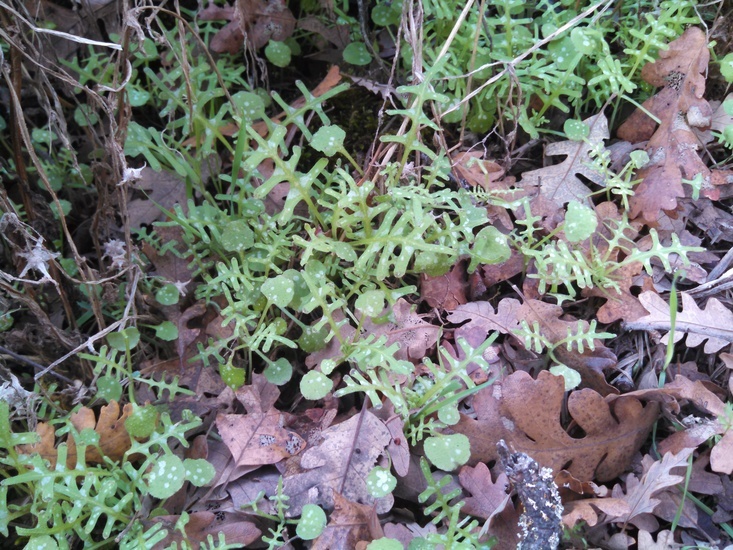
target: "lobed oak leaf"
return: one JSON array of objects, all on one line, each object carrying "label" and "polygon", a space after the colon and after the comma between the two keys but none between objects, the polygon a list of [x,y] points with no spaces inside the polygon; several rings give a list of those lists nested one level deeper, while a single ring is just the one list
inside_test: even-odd
[{"label": "lobed oak leaf", "polygon": [[609,517],[614,518],[628,514],[630,510],[628,503],[624,499],[607,497],[605,498],[592,498],[564,503],[563,523],[568,527],[573,528],[578,522],[583,521],[590,526],[594,526],[598,523],[600,518],[598,512],[599,511]]},{"label": "lobed oak leaf", "polygon": [[[16,447],[17,453],[30,455],[37,453],[45,460],[49,462],[50,468],[55,470],[58,452],[55,446],[55,430],[51,424],[39,422],[35,431],[38,435],[39,439],[36,443],[20,445]],[[75,463],[67,460],[67,466],[73,467]]]},{"label": "lobed oak leaf", "polygon": [[384,513],[391,508],[393,500],[392,495],[379,499],[374,499],[367,491],[366,478],[391,440],[390,432],[383,422],[369,411],[363,411],[343,422],[329,427],[320,432],[321,443],[309,448],[300,456],[289,460],[285,468],[283,493],[289,496],[289,513],[295,516],[299,515],[303,505],[309,503],[319,505],[325,509],[333,509],[335,494],[339,494],[351,501],[368,505],[375,504],[379,513]]},{"label": "lobed oak leaf", "polygon": [[374,506],[359,503],[348,500],[338,493],[334,493],[334,508],[330,515],[328,523],[323,532],[313,543],[312,550],[329,550],[339,548],[359,548],[359,541],[370,541],[380,538],[384,535]]},{"label": "lobed oak leaf", "polygon": [[279,396],[279,390],[260,375],[256,377],[253,385],[241,387],[236,396],[245,406],[248,414],[219,414],[216,419],[216,424],[223,441],[231,452],[235,467],[273,464],[300,453],[305,446],[305,441],[295,432],[286,428],[286,416],[274,408],[274,404]]},{"label": "lobed oak leaf", "polygon": [[[687,334],[687,347],[695,347],[706,341],[704,352],[710,354],[718,352],[725,346],[733,342],[733,313],[716,298],[710,298],[704,310],[699,308],[694,299],[689,293],[681,292],[681,298],[683,310],[677,313],[674,328],[674,342],[678,342]],[[638,296],[640,301],[649,314],[634,321],[627,321],[623,325],[626,330],[647,330],[668,331],[672,328],[670,306],[657,293],[647,290]],[[661,341],[666,344],[669,338],[668,332]]]},{"label": "lobed oak leaf", "polygon": [[501,512],[509,501],[507,490],[509,483],[506,473],[500,473],[495,482],[492,480],[490,471],[484,463],[480,462],[475,467],[467,466],[462,467],[458,476],[461,486],[473,496],[464,498],[465,505],[461,510],[467,514],[484,519],[488,519],[494,515]]},{"label": "lobed oak leaf", "polygon": [[475,333],[480,334],[484,340],[490,332],[497,331],[503,334],[511,334],[513,330],[519,327],[518,315],[522,304],[517,300],[512,298],[504,298],[499,303],[495,312],[491,303],[484,301],[472,302],[459,306],[447,316],[448,321],[454,323],[469,322],[456,329],[455,334],[456,339],[463,337],[470,341],[475,340],[469,335]]},{"label": "lobed oak leaf", "polygon": [[236,0],[235,6],[217,7],[212,3],[199,13],[199,17],[203,20],[216,20],[225,19],[231,21],[211,39],[209,46],[211,50],[217,53],[229,53],[236,54],[241,48],[245,39],[249,48],[256,50],[264,46],[270,40],[283,41],[291,35],[295,28],[296,19],[283,0]]},{"label": "lobed oak leaf", "polygon": [[528,191],[533,190],[536,196],[532,201],[532,214],[553,215],[553,210],[561,209],[565,204],[573,200],[589,205],[589,198],[592,192],[578,175],[602,186],[605,182],[604,175],[592,168],[591,152],[602,144],[603,140],[609,138],[608,121],[602,113],[582,121],[591,128],[587,139],[583,141],[566,141],[551,143],[545,148],[548,156],[566,155],[566,159],[561,163],[524,173],[517,185]]},{"label": "lobed oak leaf", "polygon": [[[566,429],[560,422],[564,406],[564,381],[546,371],[541,372],[535,381],[526,373],[519,371],[509,376],[500,383],[481,391],[474,397],[473,406],[477,415],[476,419],[462,415],[458,424],[452,427],[454,431],[465,434],[471,442],[471,463],[496,460],[495,443],[503,438],[515,451],[526,453],[543,466],[550,468],[555,472],[565,469],[580,481],[607,481],[626,471],[633,456],[644,442],[658,414],[659,408],[656,402],[643,406],[636,398],[621,396],[612,401],[589,389],[571,392],[567,399],[567,410],[575,421]],[[582,431],[582,436],[573,436],[574,427]]]},{"label": "lobed oak leaf", "polygon": [[[674,210],[677,206],[677,199],[685,196],[681,178],[692,179],[701,174],[704,194],[713,198],[718,194],[714,187],[717,181],[697,153],[700,143],[692,128],[705,128],[710,126],[712,119],[712,109],[703,96],[705,89],[705,74],[710,59],[705,32],[692,26],[660,53],[660,59],[643,67],[642,78],[655,86],[665,86],[662,90],[643,104],[643,108],[634,112],[618,130],[619,137],[634,142],[648,140],[646,148],[651,161],[635,174],[641,180],[629,201],[632,218],[640,217],[647,222],[657,221],[662,211]],[[649,119],[648,111],[660,120],[658,128]]]},{"label": "lobed oak leaf", "polygon": [[386,323],[382,325],[375,325],[369,318],[364,326],[378,337],[384,334],[388,336],[386,346],[396,342],[400,344],[400,349],[394,356],[400,360],[420,360],[426,355],[428,350],[436,345],[440,331],[440,327],[427,323],[422,316],[413,311],[413,305],[400,297],[393,307],[395,321]]},{"label": "lobed oak leaf", "polygon": [[460,262],[454,266],[448,273],[438,276],[430,276],[424,273],[420,275],[420,295],[428,304],[431,308],[438,308],[450,311],[467,302],[466,289],[468,285],[467,281],[466,268],[465,262]]},{"label": "lobed oak leaf", "polygon": [[[95,419],[94,411],[84,406],[70,417],[70,421],[79,432],[84,429],[94,429],[99,435],[99,450],[93,447],[87,447],[85,457],[87,463],[93,463],[104,464],[103,455],[114,461],[120,461],[131,446],[130,436],[125,426],[125,420],[133,413],[133,406],[129,403],[125,404],[121,411],[118,403],[114,400],[100,409],[98,419]],[[71,461],[75,466],[76,462],[76,443],[73,437],[68,437],[68,457],[67,462]]]},{"label": "lobed oak leaf", "polygon": [[162,550],[166,548],[177,548],[179,543],[184,548],[184,542],[193,548],[206,548],[209,537],[217,538],[220,533],[224,535],[228,544],[246,546],[253,543],[259,539],[262,533],[254,523],[243,520],[235,514],[223,512],[197,511],[188,514],[189,520],[182,533],[177,526],[180,516],[176,515],[158,516],[152,519],[143,521],[146,530],[158,523],[164,526],[163,532],[167,532],[166,537],[153,546],[152,550]]},{"label": "lobed oak leaf", "polygon": [[661,460],[655,461],[647,460],[642,477],[638,478],[633,474],[627,475],[625,492],[620,485],[615,485],[612,491],[612,497],[626,500],[630,509],[628,513],[620,515],[615,518],[609,518],[610,522],[627,524],[631,523],[642,529],[652,526],[648,531],[656,531],[656,522],[652,515],[661,501],[653,496],[665,489],[679,484],[684,481],[684,476],[670,473],[676,467],[686,468],[688,458],[695,449],[686,449],[676,454],[666,453]]}]

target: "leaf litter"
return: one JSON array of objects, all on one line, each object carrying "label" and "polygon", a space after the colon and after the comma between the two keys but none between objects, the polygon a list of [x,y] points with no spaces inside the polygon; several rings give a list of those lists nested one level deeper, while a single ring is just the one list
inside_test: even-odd
[{"label": "leaf litter", "polygon": [[[386,323],[334,312],[341,331],[322,348],[303,359],[304,368],[319,370],[327,359],[338,363],[344,356],[342,347],[362,334],[372,335],[399,360],[421,367],[421,360],[441,349],[456,351],[461,338],[477,345],[494,332],[502,334],[502,345],[489,348],[500,363],[498,380],[462,401],[458,422],[444,428],[445,435],[464,434],[471,443],[470,461],[457,472],[444,472],[463,502],[462,513],[486,520],[486,534],[498,536],[500,548],[519,534],[519,513],[529,507],[511,494],[512,483],[521,496],[522,478],[502,461],[500,442],[548,471],[562,491],[561,520],[568,529],[584,523],[592,540],[617,548],[671,548],[680,546],[672,532],[663,529],[682,508],[686,542],[724,537],[716,525],[701,526],[698,511],[679,497],[689,460],[708,460],[693,478],[709,477],[710,495],[719,501],[712,523],[733,519],[733,437],[730,389],[721,390],[717,378],[699,371],[694,381],[669,369],[666,384],[622,392],[607,380],[619,368],[623,348],[596,339],[585,348],[558,346],[557,359],[579,372],[583,386],[567,392],[562,378],[545,371],[547,346],[559,345],[577,326],[586,331],[594,319],[608,325],[620,320],[625,330],[646,331],[652,348],[681,342],[694,353],[713,356],[733,342],[733,314],[726,296],[698,302],[691,292],[681,292],[682,309],[672,320],[668,303],[640,263],[629,264],[617,273],[618,292],[595,288],[583,292],[584,299],[604,301],[595,311],[563,307],[529,295],[520,299],[505,294],[486,299],[487,290],[527,270],[514,257],[496,266],[484,266],[469,274],[463,259],[442,276],[420,275],[420,297],[433,313],[418,313],[414,305],[401,297],[383,313]],[[210,423],[220,438],[202,454],[220,470],[211,488],[190,491],[198,499],[184,532],[189,542],[203,543],[209,534],[226,533],[228,542],[250,545],[261,539],[261,519],[241,511],[259,495],[274,497],[280,489],[288,498],[288,517],[298,517],[305,506],[316,504],[328,512],[327,525],[311,548],[355,548],[386,535],[407,543],[411,536],[436,531],[431,523],[397,519],[395,498],[370,496],[365,479],[376,465],[391,466],[399,481],[395,495],[406,495],[423,449],[408,445],[403,423],[386,402],[382,409],[344,407],[330,394],[322,408],[286,412],[279,389],[258,374],[235,392],[202,375],[203,364],[197,360],[197,345],[223,330],[222,317],[199,301],[161,311],[179,330],[174,359],[151,366],[150,371],[178,373],[199,398],[175,397],[189,408],[198,400],[200,414],[216,414]],[[682,181],[702,174],[702,203],[711,219],[697,222],[701,230],[711,233],[723,211],[713,204],[731,184],[729,172],[709,168],[700,157],[697,133],[722,118],[703,97],[709,57],[705,34],[692,27],[642,70],[644,80],[663,89],[643,104],[661,122],[657,125],[638,109],[616,133],[636,147],[643,142],[651,161],[635,174],[641,181],[629,203],[636,226],[659,225],[693,202]],[[518,181],[496,163],[469,155],[452,157],[457,172],[474,188],[513,190],[515,198],[528,197],[531,210],[552,231],[560,224],[569,201],[590,205],[591,183],[602,188],[606,183],[592,164],[591,152],[609,138],[608,122],[602,113],[585,120],[591,131],[587,142],[559,141],[547,146],[546,157],[566,156],[562,162],[520,174]],[[216,36],[211,48],[237,52],[246,34],[255,49],[271,38],[287,39],[295,27],[294,17],[283,3],[237,2],[237,8],[208,8],[201,16],[231,20]],[[112,401],[97,413],[83,406],[71,421],[78,431],[92,430],[100,436],[98,446],[86,450],[86,462],[118,461],[130,447],[130,438],[122,427],[131,410]],[[137,226],[157,219],[156,198],[165,209],[174,206],[182,181],[173,178],[147,183],[155,192],[148,198],[127,202]],[[176,283],[190,280],[187,264],[178,256],[161,257],[151,249],[146,252],[159,275]],[[42,422],[36,426],[39,443],[17,446],[18,453],[37,453],[55,465],[58,444],[52,428]],[[677,430],[659,431],[653,448],[648,444],[655,425],[665,416],[678,421]],[[539,349],[522,336],[522,325],[536,326],[544,345]],[[173,533],[180,514],[155,517]],[[509,230],[513,222],[507,209],[491,214]],[[76,464],[75,439],[68,436],[68,465]],[[181,534],[168,536],[164,544],[182,542]],[[730,372],[733,360],[719,354]],[[337,68],[326,88],[338,83]],[[730,240],[721,230],[712,239]],[[239,129],[234,125],[223,132],[231,136]],[[488,164],[477,169],[469,158]]]}]

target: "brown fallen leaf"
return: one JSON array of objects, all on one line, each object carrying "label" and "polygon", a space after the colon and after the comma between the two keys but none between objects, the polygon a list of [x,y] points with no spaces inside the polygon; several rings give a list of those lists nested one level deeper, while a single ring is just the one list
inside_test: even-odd
[{"label": "brown fallen leaf", "polygon": [[236,466],[248,466],[274,464],[298,454],[305,448],[305,441],[295,432],[285,427],[285,415],[273,407],[279,395],[278,387],[264,381],[264,377],[258,376],[258,383],[241,387],[237,393],[238,398],[245,406],[248,414],[218,414],[216,424],[223,441],[230,450]]},{"label": "brown fallen leaf", "polygon": [[381,499],[375,499],[367,491],[366,478],[376,463],[379,456],[383,454],[391,438],[388,428],[375,415],[368,411],[363,411],[343,422],[329,427],[321,432],[321,443],[309,448],[299,456],[289,459],[285,465],[283,493],[289,496],[289,513],[295,516],[299,515],[303,505],[308,503],[317,504],[328,510],[333,508],[336,493],[349,500],[367,505],[376,504],[378,513],[384,513],[391,508],[393,499],[391,494]]},{"label": "brown fallen leaf", "polygon": [[352,548],[357,548],[360,541],[370,542],[383,536],[383,532],[374,506],[362,504],[348,500],[338,493],[334,493],[334,506],[329,518],[329,521],[322,534],[313,541],[312,550],[328,550]]},{"label": "brown fallen leaf", "polygon": [[[707,354],[715,353],[733,341],[733,312],[714,297],[708,299],[705,309],[701,309],[690,294],[681,292],[682,312],[677,312],[674,328],[674,342],[678,342],[687,334],[686,345],[690,347],[695,347],[705,342],[704,351]],[[639,300],[649,314],[635,320],[623,323],[625,330],[646,330],[669,331],[672,325],[670,307],[668,303],[657,294],[651,291],[640,293]],[[664,344],[668,342],[669,332],[661,339]]]},{"label": "brown fallen leaf", "polygon": [[420,275],[420,294],[423,300],[427,302],[430,307],[442,309],[450,311],[455,309],[460,305],[464,304],[468,301],[466,296],[467,280],[466,267],[465,262],[459,262],[446,274],[435,277],[430,276],[424,273]]},{"label": "brown fallen leaf", "polygon": [[[103,456],[115,461],[121,460],[126,452],[131,448],[131,441],[130,436],[124,425],[126,419],[132,414],[133,406],[129,403],[125,404],[121,412],[118,403],[114,400],[102,407],[99,412],[99,417],[95,418],[94,411],[86,407],[82,407],[79,411],[70,416],[70,421],[79,432],[84,429],[92,429],[98,433],[100,451],[93,447],[87,447],[85,457],[87,463],[103,464],[105,462]],[[68,462],[73,460],[72,464],[76,465],[76,444],[74,439],[71,435],[67,440],[68,450]]]},{"label": "brown fallen leaf", "polygon": [[[465,434],[471,442],[471,463],[497,460],[496,442],[503,438],[515,451],[526,453],[543,466],[550,468],[555,472],[565,469],[580,481],[596,480],[601,482],[613,479],[628,469],[633,456],[644,443],[653,423],[657,419],[659,408],[656,403],[643,405],[634,397],[618,396],[610,402],[594,391],[586,389],[571,392],[567,399],[567,410],[574,422],[566,428],[560,422],[565,393],[563,379],[543,370],[535,381],[526,373],[520,371],[512,374],[501,382],[478,392],[473,401],[476,419],[462,415],[459,423],[452,427],[454,431]],[[578,438],[572,435],[575,426],[584,434]]]},{"label": "brown fallen leaf", "polygon": [[[197,511],[188,514],[189,520],[184,529],[186,542],[196,548],[207,547],[207,540],[210,535],[216,541],[220,532],[224,535],[227,543],[233,545],[242,545],[246,546],[253,543],[259,539],[262,533],[254,523],[244,520],[236,514],[224,512]],[[142,521],[147,529],[158,523],[162,524],[167,534],[164,539],[151,548],[155,550],[161,550],[172,547],[177,548],[184,540],[184,534],[175,528],[181,516],[175,515],[165,515]]]},{"label": "brown fallen leaf", "polygon": [[503,510],[509,500],[509,495],[507,491],[509,484],[506,473],[501,472],[494,483],[491,478],[491,474],[487,466],[480,461],[475,467],[467,466],[462,467],[458,476],[461,486],[473,496],[464,498],[465,504],[461,511],[472,516],[487,519]]},{"label": "brown fallen leaf", "polygon": [[211,3],[198,13],[200,20],[214,20],[227,19],[231,21],[212,38],[209,46],[212,51],[218,53],[230,53],[235,54],[240,51],[244,42],[253,50],[257,50],[266,45],[270,39],[277,41],[283,41],[292,35],[296,22],[295,18],[283,0],[237,0],[233,6],[219,7]]},{"label": "brown fallen leaf", "polygon": [[[631,218],[640,218],[647,222],[655,222],[663,211],[676,210],[677,200],[685,196],[681,178],[690,179],[702,174],[703,194],[716,199],[715,181],[711,173],[698,154],[700,143],[692,128],[708,128],[712,120],[712,110],[704,96],[709,56],[707,40],[704,32],[696,27],[690,27],[665,50],[660,51],[658,61],[643,66],[642,77],[646,82],[664,89],[643,104],[644,110],[637,109],[618,130],[618,136],[633,143],[648,140],[646,149],[651,161],[635,174],[641,180],[629,201]],[[646,116],[649,111],[661,121],[658,127]]]},{"label": "brown fallen leaf", "polygon": [[605,181],[603,174],[592,168],[591,152],[609,137],[608,125],[606,117],[602,113],[582,121],[590,127],[590,133],[585,141],[565,141],[548,144],[545,152],[547,156],[565,155],[566,159],[560,163],[535,170],[524,172],[517,186],[535,195],[531,203],[533,215],[552,216],[567,203],[573,200],[587,204],[592,191],[578,176],[581,176],[599,185],[603,185]]},{"label": "brown fallen leaf", "polygon": [[658,524],[653,515],[656,508],[661,502],[655,495],[668,487],[674,486],[684,481],[684,475],[672,474],[671,471],[676,468],[685,468],[687,464],[687,459],[695,449],[687,449],[677,454],[666,453],[661,460],[653,461],[649,456],[645,457],[644,466],[644,473],[640,479],[635,474],[629,474],[626,478],[625,488],[618,484],[612,489],[612,497],[624,500],[629,504],[629,512],[612,518],[608,518],[608,522],[625,524],[631,523],[639,528],[654,532],[658,529]]}]

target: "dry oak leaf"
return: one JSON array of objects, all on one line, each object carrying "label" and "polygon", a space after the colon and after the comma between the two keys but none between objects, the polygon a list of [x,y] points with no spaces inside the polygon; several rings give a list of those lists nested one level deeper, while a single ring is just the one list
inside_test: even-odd
[{"label": "dry oak leaf", "polygon": [[658,525],[652,514],[661,501],[653,496],[665,489],[676,485],[684,481],[684,475],[671,474],[671,470],[678,467],[683,468],[687,467],[687,459],[695,449],[686,449],[677,454],[666,453],[661,460],[653,461],[647,456],[643,462],[644,466],[644,473],[640,479],[633,474],[627,475],[625,490],[619,485],[615,485],[612,491],[612,497],[625,500],[629,506],[629,512],[613,518],[608,518],[608,522],[620,523],[624,524],[631,523],[642,529],[652,532],[657,531]]},{"label": "dry oak leaf", "polygon": [[[121,416],[119,406],[116,401],[111,401],[108,405],[101,407],[98,421],[93,410],[84,407],[69,417],[75,429],[80,432],[84,429],[93,429],[99,436],[99,447],[104,455],[114,461],[120,461],[131,445],[130,437],[123,424],[132,412],[132,405],[128,403],[124,407]],[[33,444],[17,446],[17,452],[24,454],[38,453],[41,457],[49,462],[51,470],[55,468],[58,454],[55,444],[55,429],[47,423],[39,423],[35,429],[39,436],[39,441]],[[67,440],[67,457],[66,466],[70,469],[76,468],[77,456],[75,439],[71,434]],[[87,464],[101,464],[105,461],[97,449],[91,446],[86,448],[85,459]]]},{"label": "dry oak leaf", "polygon": [[[573,200],[589,205],[589,198],[592,192],[578,176],[582,176],[599,185],[604,185],[605,181],[604,175],[592,168],[591,152],[597,147],[602,145],[603,140],[609,138],[608,121],[602,113],[582,121],[591,128],[587,139],[583,141],[565,141],[548,144],[545,151],[547,156],[566,155],[566,159],[558,164],[531,171],[524,172],[517,186],[529,191],[533,190],[536,195],[532,202],[532,214],[551,215],[550,208],[561,209],[563,205]],[[540,204],[539,199],[544,199],[545,208],[535,209],[535,204]]]},{"label": "dry oak leaf", "polygon": [[255,384],[240,388],[237,393],[237,397],[245,406],[248,414],[218,414],[216,424],[223,441],[230,450],[236,466],[251,466],[273,464],[297,454],[305,448],[305,441],[295,432],[284,428],[286,416],[273,407],[280,393],[276,386],[262,381],[263,377],[255,378]]},{"label": "dry oak leaf", "polygon": [[458,262],[448,273],[438,276],[431,276],[424,273],[420,275],[420,295],[428,304],[432,308],[437,308],[450,311],[467,302],[466,290],[468,286],[466,267],[465,262]]},{"label": "dry oak leaf", "polygon": [[[660,388],[630,392],[625,396],[653,399],[663,397],[672,398],[677,401],[685,399],[691,402],[700,409],[717,417],[717,421],[694,425],[683,432],[677,432],[660,443],[660,449],[683,452],[682,446],[688,444],[692,448],[696,448],[699,443],[705,436],[724,435],[711,450],[710,466],[713,471],[730,475],[733,471],[733,430],[726,427],[730,424],[722,419],[727,418],[725,403],[700,381],[692,381],[678,374],[673,381]],[[675,413],[679,411],[679,403],[673,402],[676,407]]]},{"label": "dry oak leaf", "polygon": [[376,504],[378,513],[384,513],[391,508],[393,501],[392,495],[376,500],[367,491],[366,478],[391,440],[390,432],[383,422],[369,411],[362,411],[344,422],[328,427],[321,432],[321,443],[308,449],[301,455],[287,461],[286,470],[283,475],[284,481],[283,493],[289,496],[289,515],[299,516],[303,505],[310,503],[319,505],[325,509],[332,509],[334,505],[334,495],[338,493],[349,500],[369,505]]},{"label": "dry oak leaf", "polygon": [[329,521],[322,534],[314,540],[311,550],[326,550],[359,548],[361,541],[369,542],[384,536],[375,507],[348,500],[336,492],[334,498],[334,508],[329,517]]},{"label": "dry oak leaf", "polygon": [[[51,470],[55,469],[56,465],[58,452],[55,446],[55,430],[53,426],[47,423],[41,422],[37,425],[35,430],[39,437],[38,442],[31,444],[20,445],[15,448],[19,454],[25,454],[30,455],[37,453],[45,460],[49,462]],[[73,468],[76,463],[67,458],[67,467]]]},{"label": "dry oak leaf", "polygon": [[491,480],[491,474],[486,464],[479,462],[475,467],[467,466],[462,467],[458,476],[460,485],[472,495],[464,499],[465,504],[461,511],[472,516],[487,519],[501,512],[510,500],[507,491],[510,483],[505,472],[500,473],[495,482]]},{"label": "dry oak leaf", "polygon": [[[84,429],[93,429],[99,434],[99,445],[102,455],[95,447],[86,447],[86,463],[104,463],[103,455],[114,461],[120,461],[131,446],[130,436],[124,425],[125,421],[133,412],[133,406],[129,403],[125,404],[121,413],[118,403],[113,400],[107,405],[102,407],[99,412],[99,418],[95,419],[94,411],[84,406],[70,417],[70,421],[79,433]],[[76,445],[73,437],[68,438],[68,460],[73,459],[76,464]]]},{"label": "dry oak leaf", "polygon": [[619,287],[618,292],[611,288],[589,287],[582,290],[583,297],[594,296],[607,299],[606,303],[597,311],[596,318],[600,323],[609,324],[619,320],[633,321],[642,317],[647,313],[637,297],[632,294],[631,287],[635,284],[633,279],[642,272],[644,266],[639,262],[631,262],[620,267],[614,274],[614,279]]},{"label": "dry oak leaf", "polygon": [[[471,463],[497,460],[496,442],[503,438],[514,451],[526,453],[544,467],[549,467],[556,473],[564,468],[580,481],[596,480],[602,482],[612,479],[626,471],[633,456],[641,447],[658,416],[659,406],[653,402],[644,407],[638,399],[619,396],[611,404],[595,391],[586,389],[571,392],[567,400],[567,410],[574,420],[567,430],[561,423],[565,390],[563,379],[543,370],[535,381],[527,373],[519,371],[512,374],[501,382],[483,390],[474,396],[473,405],[477,415],[476,419],[462,415],[458,424],[452,427],[454,431],[465,434],[471,442]],[[577,438],[571,434],[577,427],[585,434]]]},{"label": "dry oak leaf", "polygon": [[196,511],[188,514],[189,520],[184,529],[187,546],[183,546],[184,536],[177,527],[180,516],[174,515],[158,516],[150,520],[142,520],[146,530],[157,523],[162,524],[168,535],[154,546],[152,550],[161,550],[172,547],[177,549],[179,544],[183,547],[203,548],[207,547],[207,540],[209,536],[217,538],[221,532],[224,536],[228,544],[245,546],[253,543],[259,539],[262,533],[254,523],[244,520],[236,514],[222,512],[216,513],[208,511]]},{"label": "dry oak leaf", "polygon": [[[700,309],[690,294],[682,292],[681,297],[683,310],[676,315],[674,338],[674,342],[679,342],[686,333],[686,343],[687,347],[695,347],[707,340],[704,349],[705,354],[712,354],[718,352],[725,346],[733,342],[733,313],[717,299],[713,297],[709,299],[704,310]],[[656,292],[648,291],[640,294],[639,299],[642,304],[649,314],[636,320],[623,323],[625,330],[648,330],[667,331],[671,330],[670,306]],[[668,332],[661,341],[666,344],[669,337]]]},{"label": "dry oak leaf", "polygon": [[[691,179],[702,174],[704,194],[716,199],[715,180],[711,178],[711,172],[702,161],[697,153],[700,143],[692,128],[705,128],[710,126],[712,119],[712,109],[703,96],[705,89],[705,75],[709,60],[709,52],[706,36],[700,28],[691,27],[676,40],[669,44],[668,49],[660,52],[660,59],[643,67],[642,78],[654,86],[665,86],[661,91],[643,104],[644,110],[637,110],[618,130],[618,136],[634,143],[648,139],[646,149],[650,158],[649,163],[637,172],[636,177],[641,180],[630,200],[631,218],[641,217],[648,222],[656,221],[663,210],[669,211],[677,208],[677,199],[685,196],[681,178]],[[660,120],[659,127],[654,131],[655,124],[650,122],[646,112],[650,112]]]},{"label": "dry oak leaf", "polygon": [[589,526],[595,526],[599,521],[600,517],[598,511],[611,518],[627,515],[630,510],[629,505],[624,499],[607,497],[605,498],[592,498],[581,500],[572,501],[564,503],[563,524],[570,528],[574,527],[579,521],[583,521]]},{"label": "dry oak leaf", "polygon": [[211,3],[198,14],[201,20],[217,20],[226,19],[231,21],[211,39],[209,46],[212,51],[218,53],[230,53],[235,54],[239,52],[245,39],[249,47],[256,50],[266,45],[270,39],[277,41],[282,41],[291,36],[296,24],[295,18],[283,0],[236,0],[234,6],[219,7]]}]

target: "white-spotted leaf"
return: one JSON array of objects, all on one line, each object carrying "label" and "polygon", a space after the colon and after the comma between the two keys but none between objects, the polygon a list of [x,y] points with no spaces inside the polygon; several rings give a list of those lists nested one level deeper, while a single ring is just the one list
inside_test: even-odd
[{"label": "white-spotted leaf", "polygon": [[378,466],[373,468],[366,478],[366,484],[369,494],[376,498],[381,498],[386,496],[394,490],[397,484],[397,480],[390,471],[380,466]]},{"label": "white-spotted leaf", "polygon": [[284,275],[279,275],[265,281],[261,287],[261,291],[268,300],[280,308],[284,308],[292,301],[294,294],[294,283],[290,278]]},{"label": "white-spotted leaf", "polygon": [[96,382],[97,388],[97,396],[108,402],[115,401],[119,401],[122,394],[123,389],[121,384],[117,378],[112,376],[107,375],[99,377]]},{"label": "white-spotted leaf", "polygon": [[221,243],[224,249],[229,252],[242,252],[252,247],[254,243],[254,234],[248,224],[243,220],[236,220],[229,223],[224,227],[222,232]]},{"label": "white-spotted leaf", "polygon": [[568,204],[563,228],[567,239],[571,242],[576,243],[588,239],[596,230],[598,222],[597,215],[593,209],[576,201],[570,201]]},{"label": "white-spotted leaf", "polygon": [[[367,545],[366,550],[402,550],[404,547],[401,542],[397,541],[397,540],[384,537],[373,540]],[[409,548],[411,550],[413,550],[414,547],[411,541]]]},{"label": "white-spotted leaf", "polygon": [[168,306],[177,304],[180,298],[180,293],[178,289],[174,284],[168,283],[156,292],[156,299],[161,305]]},{"label": "white-spotted leaf", "polygon": [[359,66],[367,65],[372,61],[372,57],[363,42],[352,42],[351,44],[347,45],[343,52],[343,59],[348,63]]},{"label": "white-spotted leaf", "polygon": [[245,120],[252,121],[263,118],[265,113],[265,106],[262,98],[255,93],[249,92],[238,92],[232,95],[232,101],[233,101]]},{"label": "white-spotted leaf", "polygon": [[333,386],[333,382],[329,378],[319,371],[310,371],[303,376],[300,383],[300,389],[304,398],[311,400],[316,400],[324,398],[331,390]]},{"label": "white-spotted leaf", "polygon": [[452,435],[441,435],[427,438],[424,444],[424,448],[426,456],[435,466],[444,471],[452,471],[464,464],[470,459],[470,443],[468,438],[462,434],[454,434]]},{"label": "white-spotted leaf", "polygon": [[173,322],[169,321],[164,321],[155,327],[156,337],[162,340],[167,341],[171,341],[177,339],[179,334],[177,326]]},{"label": "white-spotted leaf", "polygon": [[458,423],[460,419],[460,415],[456,405],[443,405],[438,411],[438,417],[440,421],[447,425],[454,425]]},{"label": "white-spotted leaf", "polygon": [[573,119],[569,119],[565,121],[563,128],[568,139],[574,141],[581,141],[587,138],[590,132],[589,126],[582,121]]},{"label": "white-spotted leaf", "polygon": [[476,269],[479,264],[494,264],[503,262],[509,259],[511,255],[511,250],[508,244],[506,236],[493,226],[486,226],[476,236],[471,251],[471,259],[468,270],[471,274]]},{"label": "white-spotted leaf", "polygon": [[263,373],[269,382],[276,385],[282,385],[286,383],[291,379],[293,371],[291,363],[285,358],[281,357],[267,366]]},{"label": "white-spotted leaf", "polygon": [[380,290],[370,290],[361,294],[357,299],[355,305],[356,309],[368,317],[374,317],[381,314],[385,307],[385,293]]},{"label": "white-spotted leaf", "polygon": [[155,498],[164,499],[171,497],[182,487],[185,480],[185,468],[182,460],[174,455],[165,455],[154,462],[151,472],[146,476],[150,494]]},{"label": "white-spotted leaf", "polygon": [[343,149],[343,144],[345,137],[345,131],[338,126],[334,125],[323,126],[316,131],[310,143],[313,148],[329,157],[334,155],[339,151]]},{"label": "white-spotted leaf", "polygon": [[216,471],[213,465],[206,460],[202,459],[185,459],[183,463],[185,470],[185,479],[191,482],[194,486],[201,487],[210,483],[216,475]]},{"label": "white-spotted leaf", "polygon": [[285,67],[290,64],[292,53],[289,47],[284,43],[270,40],[265,49],[265,55],[272,64],[278,67]]},{"label": "white-spotted leaf", "polygon": [[323,531],[326,525],[327,521],[326,515],[322,508],[314,504],[303,504],[301,516],[296,527],[296,533],[302,540],[312,540],[318,537]]}]

